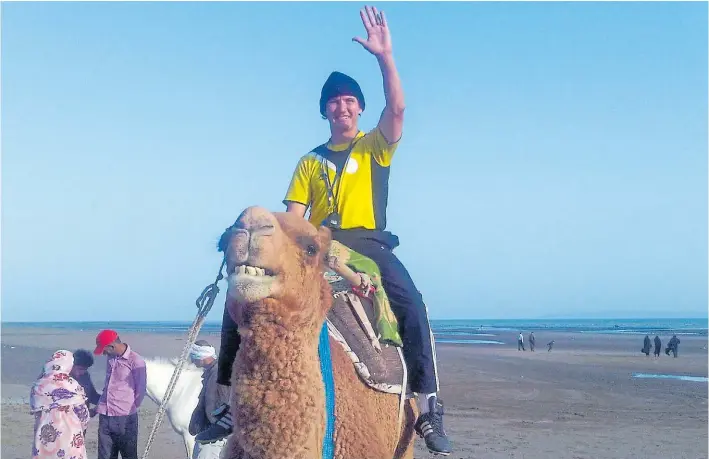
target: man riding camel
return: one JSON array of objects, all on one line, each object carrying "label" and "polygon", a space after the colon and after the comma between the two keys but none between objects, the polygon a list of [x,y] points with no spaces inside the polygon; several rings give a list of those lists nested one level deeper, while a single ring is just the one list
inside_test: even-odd
[{"label": "man riding camel", "polygon": [[[301,158],[297,165],[284,200],[288,211],[304,217],[310,207],[309,221],[316,226],[324,225],[330,228],[334,239],[376,262],[380,269],[384,288],[391,302],[392,309],[397,318],[404,346],[403,351],[409,374],[410,387],[417,395],[420,413],[414,428],[424,439],[430,452],[447,455],[452,451],[443,426],[443,406],[437,395],[439,388],[434,342],[423,299],[407,270],[392,250],[399,245],[398,237],[385,230],[389,169],[403,131],[404,95],[393,57],[390,33],[384,14],[372,6],[359,11],[368,39],[352,38],[377,58],[382,74],[386,104],[376,128],[366,134],[358,129],[358,120],[365,107],[365,98],[357,82],[343,73],[332,72],[322,88],[319,106],[322,117],[328,121],[331,134],[329,140]],[[232,365],[240,342],[235,323],[226,311],[223,318],[218,384],[229,385]],[[221,422],[197,436],[197,441],[204,442],[222,438],[232,432],[231,415],[227,413]]]}]

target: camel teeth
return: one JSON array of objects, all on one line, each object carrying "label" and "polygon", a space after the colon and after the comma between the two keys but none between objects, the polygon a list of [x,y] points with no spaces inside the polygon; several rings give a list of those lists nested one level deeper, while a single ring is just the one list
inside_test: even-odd
[{"label": "camel teeth", "polygon": [[237,275],[263,276],[267,275],[267,271],[263,268],[245,265],[239,265],[235,271],[236,276]]}]

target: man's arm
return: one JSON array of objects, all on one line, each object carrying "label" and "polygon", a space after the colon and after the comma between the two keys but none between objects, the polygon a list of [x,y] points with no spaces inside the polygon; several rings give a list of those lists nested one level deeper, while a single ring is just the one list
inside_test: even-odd
[{"label": "man's arm", "polygon": [[308,207],[312,200],[310,182],[312,174],[312,161],[307,154],[300,159],[294,172],[283,202],[286,206],[286,211],[294,213],[304,218]]},{"label": "man's arm", "polygon": [[393,55],[391,53],[377,57],[382,72],[386,104],[379,121],[378,127],[390,145],[399,141],[403,132],[404,108],[405,110],[403,89],[399,77],[394,61]]},{"label": "man's arm", "polygon": [[225,399],[220,392],[217,382],[218,371],[218,367],[216,368],[212,368],[210,373],[207,378],[205,378],[203,382],[205,390],[204,391],[204,409],[207,419],[210,424],[214,424],[219,420],[212,413],[223,404],[229,404],[230,401],[228,395]]},{"label": "man's arm", "polygon": [[299,216],[304,218],[307,208],[307,206],[303,204],[296,202],[291,201],[287,201],[286,204],[286,211],[289,212],[294,213]]},{"label": "man's arm", "polygon": [[133,369],[132,373],[134,380],[135,396],[135,400],[134,404],[136,409],[140,407],[146,393],[147,381],[147,374],[145,362],[141,360],[136,363]]},{"label": "man's arm", "polygon": [[196,435],[207,427],[207,421],[205,412],[204,401],[201,395],[198,400],[198,404],[193,411],[189,423],[188,430],[191,435]]},{"label": "man's arm", "polygon": [[356,36],[353,40],[359,43],[377,58],[382,74],[386,105],[379,120],[378,127],[389,144],[393,144],[399,141],[402,135],[405,104],[404,103],[404,95],[400,79],[394,62],[390,32],[384,13],[379,11],[375,8],[367,6],[359,13],[368,36],[366,41]]},{"label": "man's arm", "polygon": [[89,403],[96,405],[98,404],[100,398],[100,394],[96,391],[95,387],[90,377],[87,372],[88,391],[87,389],[86,393]]}]

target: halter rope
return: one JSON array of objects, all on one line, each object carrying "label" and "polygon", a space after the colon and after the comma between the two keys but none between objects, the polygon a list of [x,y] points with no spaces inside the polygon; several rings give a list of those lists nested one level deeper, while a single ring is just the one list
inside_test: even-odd
[{"label": "halter rope", "polygon": [[214,283],[208,285],[202,292],[196,301],[198,312],[188,333],[187,342],[183,348],[182,353],[174,371],[164,397],[161,403],[155,418],[152,429],[148,438],[142,459],[147,459],[152,443],[165,415],[167,405],[181,373],[188,358],[190,347],[194,344],[205,319],[211,308],[219,291],[217,283],[225,277],[221,274],[227,260],[223,259],[218,274]]}]

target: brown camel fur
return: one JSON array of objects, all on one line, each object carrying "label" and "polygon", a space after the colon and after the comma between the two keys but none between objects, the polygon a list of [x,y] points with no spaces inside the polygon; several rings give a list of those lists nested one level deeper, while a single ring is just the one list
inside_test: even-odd
[{"label": "brown camel fur", "polygon": [[[325,395],[318,355],[319,334],[333,300],[331,288],[323,276],[326,266],[326,257],[331,239],[330,230],[324,227],[318,229],[301,217],[288,213],[271,213],[262,208],[252,207],[245,210],[220,241],[220,249],[225,251],[228,278],[227,309],[238,325],[242,340],[233,367],[232,375],[234,434],[230,437],[225,456],[231,459],[321,459],[326,422]],[[400,433],[398,422],[398,396],[373,390],[360,379],[340,344],[330,338],[336,398],[334,441],[334,458],[339,459],[365,459],[412,458],[416,407],[412,400],[407,401]]]}]

